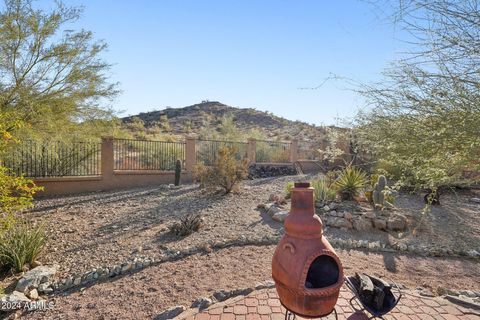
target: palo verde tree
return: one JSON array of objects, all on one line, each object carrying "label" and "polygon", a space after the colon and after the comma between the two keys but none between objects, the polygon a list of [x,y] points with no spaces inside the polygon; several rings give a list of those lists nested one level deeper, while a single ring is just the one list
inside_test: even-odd
[{"label": "palo verde tree", "polygon": [[0,9],[0,113],[14,113],[23,121],[39,131],[55,132],[63,128],[70,130],[81,122],[83,126],[93,123],[92,127],[104,124],[102,121],[111,119],[112,111],[100,105],[117,94],[116,84],[110,83],[107,75],[110,65],[101,59],[100,55],[107,48],[103,41],[94,41],[92,32],[84,30],[76,31],[68,29],[69,24],[79,20],[81,10],[77,8],[68,8],[59,2],[55,2],[55,8],[50,11],[36,9],[32,0],[6,0]]},{"label": "palo verde tree", "polygon": [[384,77],[380,83],[362,85],[359,89],[370,105],[368,111],[358,114],[355,134],[360,138],[362,146],[369,149],[380,161],[380,168],[384,169],[402,184],[422,189],[430,189],[434,195],[438,189],[449,186],[470,183],[473,179],[468,172],[478,172],[480,168],[480,96],[480,3],[475,0],[401,0],[397,2],[387,1],[395,7],[395,23],[409,33],[414,48],[384,73]]}]

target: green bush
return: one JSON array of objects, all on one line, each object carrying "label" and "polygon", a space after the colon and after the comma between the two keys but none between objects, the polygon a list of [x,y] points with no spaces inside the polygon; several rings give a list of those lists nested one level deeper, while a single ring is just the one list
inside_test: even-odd
[{"label": "green bush", "polygon": [[23,220],[19,220],[9,229],[2,234],[0,238],[0,267],[18,272],[22,271],[23,267],[27,264],[32,264],[40,254],[46,242],[46,236],[42,227],[33,225]]},{"label": "green bush", "polygon": [[285,196],[286,198],[290,198],[291,195],[291,191],[294,187],[294,182],[287,182],[286,186],[285,187]]},{"label": "green bush", "polygon": [[334,200],[336,196],[336,190],[332,188],[331,183],[325,178],[321,177],[321,178],[316,179],[311,182],[311,186],[316,189],[314,193],[315,197],[315,201],[321,202],[325,202]]},{"label": "green bush", "polygon": [[200,186],[211,190],[215,190],[221,188],[227,194],[238,188],[238,183],[246,177],[248,173],[248,163],[246,159],[239,161],[236,158],[237,149],[233,147],[225,146],[219,149],[218,154],[212,166],[207,167],[199,163],[196,167],[194,175],[196,179],[200,181]]},{"label": "green bush", "polygon": [[340,195],[343,200],[353,200],[355,196],[358,196],[365,186],[367,182],[367,174],[360,169],[350,166],[348,166],[340,172],[339,176],[333,184],[333,188],[335,188]]},{"label": "green bush", "polygon": [[6,214],[22,210],[27,208],[32,207],[33,195],[38,191],[44,189],[41,187],[37,187],[32,180],[24,178],[23,176],[16,176],[7,169],[7,168],[0,166],[0,218]]}]

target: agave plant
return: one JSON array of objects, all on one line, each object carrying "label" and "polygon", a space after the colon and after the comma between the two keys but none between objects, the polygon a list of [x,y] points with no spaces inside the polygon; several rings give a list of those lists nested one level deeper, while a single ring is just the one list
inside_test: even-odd
[{"label": "agave plant", "polygon": [[322,202],[324,203],[328,201],[334,200],[336,195],[336,190],[332,188],[327,179],[322,177],[323,178],[316,179],[311,182],[311,186],[315,189],[315,200],[318,202]]},{"label": "agave plant", "polygon": [[25,221],[17,221],[14,226],[4,233],[0,238],[0,267],[12,270],[16,272],[20,272],[26,264],[32,264],[42,251],[42,250],[46,243],[46,238],[44,230],[41,226],[36,226]]},{"label": "agave plant", "polygon": [[340,195],[343,200],[353,200],[355,196],[359,196],[360,192],[365,186],[367,182],[367,174],[360,169],[350,166],[349,166],[342,170],[337,179],[333,184],[333,186],[337,191]]}]

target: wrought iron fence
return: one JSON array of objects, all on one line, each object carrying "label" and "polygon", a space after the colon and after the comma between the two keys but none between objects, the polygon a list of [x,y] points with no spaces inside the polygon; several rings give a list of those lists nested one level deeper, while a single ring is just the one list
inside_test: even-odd
[{"label": "wrought iron fence", "polygon": [[319,142],[315,141],[298,141],[298,159],[301,160],[321,160],[322,158],[322,154],[324,149],[323,145]]},{"label": "wrought iron fence", "polygon": [[2,161],[3,165],[11,170],[18,175],[24,175],[28,177],[51,177],[74,176],[84,176],[101,175],[101,169],[100,159],[101,153],[101,144],[97,142],[70,142],[50,141],[46,142],[32,141],[24,141],[19,144],[13,145],[4,155]]},{"label": "wrought iron fence", "polygon": [[290,143],[282,142],[268,141],[260,140],[256,140],[256,162],[261,163],[286,163],[290,161]]},{"label": "wrought iron fence", "polygon": [[218,152],[220,148],[227,146],[235,149],[236,157],[237,160],[241,160],[247,157],[247,143],[243,142],[226,141],[214,140],[205,140],[197,139],[196,142],[196,163],[202,163],[205,165],[212,165],[218,157]]},{"label": "wrought iron fence", "polygon": [[185,142],[148,141],[144,140],[116,139],[114,141],[114,170],[159,170],[166,171],[175,170],[175,164],[177,159],[181,160],[183,168],[185,163]]}]

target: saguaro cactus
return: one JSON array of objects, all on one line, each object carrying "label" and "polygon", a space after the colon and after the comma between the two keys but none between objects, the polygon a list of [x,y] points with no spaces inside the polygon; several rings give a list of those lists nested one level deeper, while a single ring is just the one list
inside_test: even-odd
[{"label": "saguaro cactus", "polygon": [[179,186],[180,184],[181,173],[182,165],[181,160],[177,159],[175,165],[175,186]]},{"label": "saguaro cactus", "polygon": [[381,174],[378,178],[377,183],[375,183],[374,188],[372,192],[372,198],[375,205],[375,206],[384,207],[385,203],[385,196],[383,190],[384,192],[386,185],[387,187],[387,180],[385,176]]}]

